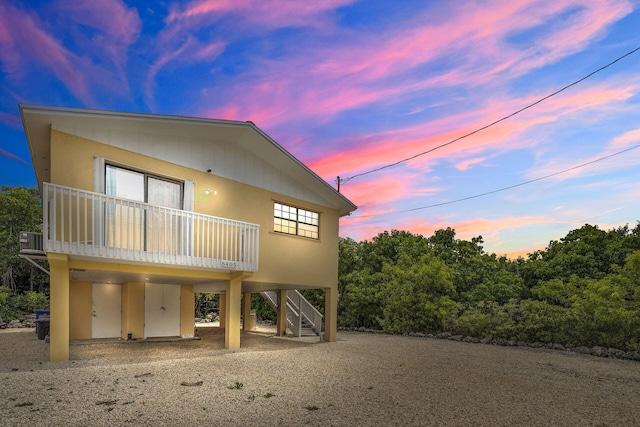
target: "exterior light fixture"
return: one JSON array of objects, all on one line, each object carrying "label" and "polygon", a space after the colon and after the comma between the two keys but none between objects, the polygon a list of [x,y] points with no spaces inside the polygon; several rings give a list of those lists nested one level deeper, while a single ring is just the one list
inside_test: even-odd
[{"label": "exterior light fixture", "polygon": [[217,191],[215,190],[213,190],[209,188],[205,191],[205,194],[209,195],[210,194],[216,195],[217,193]]}]

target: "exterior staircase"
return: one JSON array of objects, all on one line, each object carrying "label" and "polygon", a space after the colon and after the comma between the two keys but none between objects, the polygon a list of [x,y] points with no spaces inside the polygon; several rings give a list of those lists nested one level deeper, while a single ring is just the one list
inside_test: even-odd
[{"label": "exterior staircase", "polygon": [[[323,316],[298,290],[287,290],[287,302],[286,309],[288,329],[292,332],[293,336],[298,337],[315,335],[320,336],[322,329],[322,322]],[[260,293],[263,297],[274,310],[277,310],[278,301],[277,300],[277,293],[273,291],[268,291]]]}]

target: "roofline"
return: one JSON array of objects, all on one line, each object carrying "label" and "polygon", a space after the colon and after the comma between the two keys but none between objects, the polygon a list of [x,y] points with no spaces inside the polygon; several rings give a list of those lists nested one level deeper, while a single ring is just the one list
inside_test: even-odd
[{"label": "roofline", "polygon": [[[172,122],[208,124],[219,124],[244,127],[248,127],[260,134],[276,148],[291,160],[311,175],[315,179],[340,198],[353,209],[350,211],[355,211],[358,207],[283,147],[251,121],[243,121],[205,118],[188,116],[168,115],[163,115],[148,113],[142,113],[120,112],[111,110],[89,109],[65,107],[47,106],[32,104],[18,104],[27,141],[30,145],[30,140],[27,129],[24,114],[29,112],[54,113],[60,115],[89,116],[93,117],[100,116],[107,118],[120,118],[142,120],[157,120],[167,122]],[[33,150],[30,149],[33,163],[35,164],[33,157]],[[37,177],[38,171],[36,170],[36,180],[40,182]],[[351,215],[349,212],[341,216]]]},{"label": "roofline", "polygon": [[127,118],[132,118],[144,120],[153,119],[164,121],[195,122],[206,124],[220,124],[241,125],[245,126],[252,122],[239,121],[235,120],[205,118],[189,116],[169,115],[164,115],[149,113],[141,113],[123,112],[111,110],[76,108],[66,107],[46,106],[34,104],[18,104],[22,116],[23,111],[30,112],[57,113],[60,115],[88,116],[94,117],[99,116],[114,118],[120,117]]}]

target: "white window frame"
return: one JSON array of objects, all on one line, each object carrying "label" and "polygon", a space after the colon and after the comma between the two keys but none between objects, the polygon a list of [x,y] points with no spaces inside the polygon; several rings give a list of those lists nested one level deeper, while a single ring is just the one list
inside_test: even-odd
[{"label": "white window frame", "polygon": [[[195,206],[195,186],[193,181],[164,175],[133,166],[110,160],[100,156],[94,156],[94,192],[104,194],[106,193],[106,165],[108,165],[140,172],[148,176],[182,184],[181,194],[182,210],[192,212],[194,212]],[[191,244],[194,240],[194,233],[193,224],[187,220],[184,225],[185,244],[187,248],[191,248]],[[96,230],[96,244],[103,244],[104,236]],[[147,184],[145,179],[145,194]]]}]

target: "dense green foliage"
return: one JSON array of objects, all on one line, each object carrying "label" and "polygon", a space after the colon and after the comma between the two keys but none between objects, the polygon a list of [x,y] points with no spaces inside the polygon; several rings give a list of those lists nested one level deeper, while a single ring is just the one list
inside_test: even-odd
[{"label": "dense green foliage", "polygon": [[[205,318],[212,320],[220,314],[220,298],[218,294],[204,293],[195,293],[194,297],[195,301],[195,317],[204,319]],[[275,311],[271,308],[266,300],[259,294],[252,294],[251,301],[251,305],[252,309],[256,310],[256,319],[260,321],[270,320],[275,322],[276,316]]]},{"label": "dense green foliage", "polygon": [[19,257],[19,237],[21,231],[41,232],[42,214],[42,205],[36,188],[1,186],[0,191],[0,275],[3,285],[8,287],[15,293],[22,293],[36,290],[42,292],[47,292],[48,276],[36,267]]},{"label": "dense green foliage", "polygon": [[11,320],[32,313],[34,309],[48,308],[48,286],[49,278],[45,273],[25,260],[19,257],[19,232],[24,231],[39,232],[42,220],[42,205],[36,188],[1,186],[0,191],[0,286],[0,315],[4,321]]},{"label": "dense green foliage", "polygon": [[25,293],[17,294],[13,293],[10,289],[4,286],[0,286],[0,318],[6,321],[8,321],[19,318],[27,314],[33,314],[35,309],[49,309],[49,299],[45,294],[29,291]]},{"label": "dense green foliage", "polygon": [[596,226],[586,225],[557,241],[551,241],[547,248],[514,260],[483,252],[482,236],[466,241],[455,238],[455,231],[449,228],[437,231],[429,238],[397,230],[381,233],[370,241],[356,242],[351,239],[340,239],[338,324],[347,327],[360,327],[381,329],[390,333],[436,333],[445,331],[488,339],[501,338],[507,340],[533,342],[553,342],[571,345],[599,345],[629,350],[640,350],[640,224],[633,229],[626,226],[603,232]]}]

